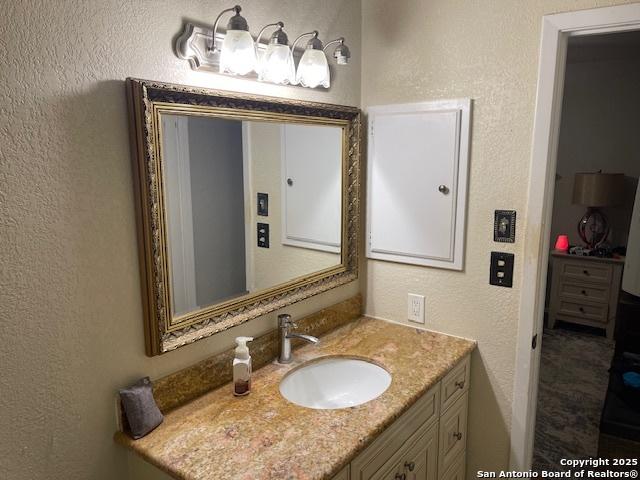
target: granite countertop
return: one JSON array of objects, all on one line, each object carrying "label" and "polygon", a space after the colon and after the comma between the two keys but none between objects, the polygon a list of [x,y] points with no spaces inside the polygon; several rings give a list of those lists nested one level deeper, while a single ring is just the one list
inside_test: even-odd
[{"label": "granite countertop", "polygon": [[[324,336],[318,346],[308,345],[296,350],[292,364],[283,365],[273,362],[254,372],[251,395],[234,398],[231,383],[217,389],[168,413],[160,426],[144,438],[135,441],[123,433],[116,433],[116,441],[132,450],[149,462],[178,479],[193,480],[213,479],[262,480],[296,479],[301,480],[330,479],[336,474],[467,354],[475,348],[475,342],[468,340],[373,319],[362,317]],[[336,410],[317,410],[301,407],[287,401],[279,393],[279,381],[290,370],[309,360],[328,355],[346,355],[370,358],[386,368],[392,375],[391,386],[381,396],[360,406]]]}]

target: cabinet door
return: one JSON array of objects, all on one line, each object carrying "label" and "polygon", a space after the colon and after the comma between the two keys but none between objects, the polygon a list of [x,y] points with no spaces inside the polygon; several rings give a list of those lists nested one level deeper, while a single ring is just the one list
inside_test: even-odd
[{"label": "cabinet door", "polygon": [[372,107],[369,110],[368,176],[367,257],[375,259],[461,270],[463,266],[463,256],[467,182],[470,99]]},{"label": "cabinet door", "polygon": [[335,127],[287,124],[282,127],[282,200],[283,244],[337,253],[341,252],[341,199],[342,177],[342,129]]},{"label": "cabinet door", "polygon": [[435,480],[437,475],[437,460],[438,454],[437,439],[437,425],[434,425],[427,433],[410,448],[401,463],[402,473],[406,475],[406,480]]},{"label": "cabinet door", "polygon": [[438,384],[426,393],[406,412],[383,432],[376,440],[351,462],[351,480],[385,480],[389,478],[393,480],[396,473],[403,474],[402,469],[398,470],[401,461],[406,455],[406,449],[415,444],[416,440],[425,436],[425,432],[437,432],[437,423],[440,400],[440,385]]},{"label": "cabinet door", "polygon": [[465,473],[466,467],[465,456],[464,452],[458,456],[453,464],[444,474],[440,476],[440,480],[465,480]]},{"label": "cabinet door", "polygon": [[465,451],[467,431],[467,405],[468,393],[465,392],[440,418],[439,444],[439,466],[440,472],[446,472],[449,467],[453,465],[459,456]]},{"label": "cabinet door", "polygon": [[334,476],[332,480],[350,480],[350,478],[349,465],[347,465],[336,475]]},{"label": "cabinet door", "polygon": [[437,476],[438,441],[437,428],[437,424],[435,424],[421,435],[407,442],[397,453],[393,458],[371,477],[371,480],[435,480]]}]

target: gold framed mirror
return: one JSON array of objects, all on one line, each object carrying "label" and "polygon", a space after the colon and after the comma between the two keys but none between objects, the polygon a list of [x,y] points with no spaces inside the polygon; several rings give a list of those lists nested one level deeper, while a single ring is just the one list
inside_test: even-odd
[{"label": "gold framed mirror", "polygon": [[138,217],[139,244],[147,355],[164,353],[356,279],[358,274],[358,251],[361,114],[357,108],[219,91],[127,78]]}]

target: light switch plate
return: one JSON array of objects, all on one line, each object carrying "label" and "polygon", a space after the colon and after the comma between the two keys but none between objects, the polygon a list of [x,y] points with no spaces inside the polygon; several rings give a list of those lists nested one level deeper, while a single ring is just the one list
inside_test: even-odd
[{"label": "light switch plate", "polygon": [[425,297],[422,295],[412,294],[408,294],[408,320],[417,323],[425,324]]},{"label": "light switch plate", "polygon": [[257,223],[257,246],[261,248],[269,248],[269,224],[263,223]]},{"label": "light switch plate", "polygon": [[501,252],[491,252],[490,271],[490,284],[492,285],[511,288],[513,283],[514,254]]},{"label": "light switch plate", "polygon": [[267,193],[257,193],[257,215],[260,216],[267,216],[269,215],[268,210],[268,202],[269,202]]}]

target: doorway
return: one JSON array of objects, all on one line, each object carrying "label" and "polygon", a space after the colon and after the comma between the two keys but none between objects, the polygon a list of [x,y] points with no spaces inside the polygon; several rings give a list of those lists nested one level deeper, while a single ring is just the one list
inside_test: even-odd
[{"label": "doorway", "polygon": [[524,278],[528,280],[522,289],[514,391],[511,439],[511,467],[518,470],[529,470],[533,456],[536,409],[538,395],[540,356],[541,349],[536,347],[542,339],[547,288],[548,256],[550,249],[551,225],[559,142],[560,125],[569,38],[640,30],[640,4],[627,5],[545,16],[543,22],[536,113],[534,128],[525,247],[527,253],[523,263]]}]

